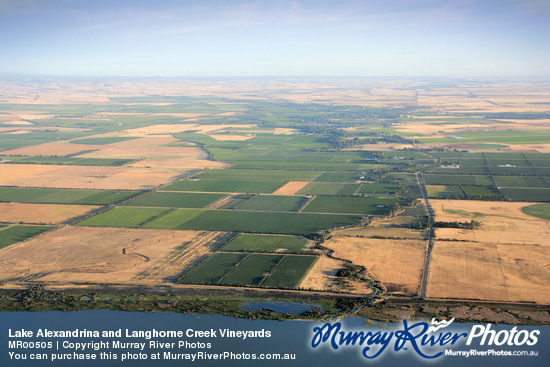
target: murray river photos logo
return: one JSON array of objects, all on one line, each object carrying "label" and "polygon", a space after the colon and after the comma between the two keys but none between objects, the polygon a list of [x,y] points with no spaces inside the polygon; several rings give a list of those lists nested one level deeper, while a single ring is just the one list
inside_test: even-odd
[{"label": "murray river photos logo", "polygon": [[446,349],[463,344],[470,347],[479,346],[533,346],[538,342],[539,330],[521,330],[514,326],[511,330],[492,330],[492,324],[478,325],[473,325],[469,331],[454,332],[448,327],[453,323],[454,318],[448,321],[438,321],[432,319],[431,324],[424,322],[409,323],[407,320],[403,320],[401,328],[390,330],[379,330],[375,331],[361,330],[345,331],[341,322],[331,323],[326,323],[322,326],[314,327],[311,343],[311,347],[315,349],[323,345],[327,345],[335,350],[345,347],[351,347],[360,348],[362,356],[369,359],[373,359],[392,349],[396,352],[412,350],[421,357],[428,359],[435,359],[445,354]]}]

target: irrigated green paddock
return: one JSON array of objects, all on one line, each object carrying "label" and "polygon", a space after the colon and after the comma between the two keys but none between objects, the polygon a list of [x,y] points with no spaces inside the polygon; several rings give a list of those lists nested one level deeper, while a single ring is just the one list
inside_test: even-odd
[{"label": "irrigated green paddock", "polygon": [[290,252],[297,253],[301,252],[308,243],[307,239],[298,236],[284,235],[249,234],[245,233],[241,233],[233,240],[223,247],[223,251],[257,252]]},{"label": "irrigated green paddock", "polygon": [[7,228],[0,228],[0,248],[1,248],[23,241],[40,234],[46,231],[53,229],[55,227],[49,226],[35,226],[17,225]]},{"label": "irrigated green paddock", "polygon": [[202,208],[214,202],[227,196],[226,194],[189,193],[183,192],[162,192],[155,192],[142,196],[130,201],[125,204],[127,206],[163,207],[176,208]]},{"label": "irrigated green paddock", "polygon": [[239,253],[216,253],[209,258],[195,269],[183,277],[180,281],[181,283],[190,284],[216,284],[236,266],[240,262],[247,256],[247,254]]},{"label": "irrigated green paddock", "polygon": [[108,205],[117,203],[128,199],[142,192],[139,191],[111,190],[95,190],[63,189],[33,188],[11,187],[0,187],[0,201],[7,202],[34,203],[78,204],[99,205]]},{"label": "irrigated green paddock", "polygon": [[382,215],[387,215],[397,205],[403,206],[409,204],[409,201],[404,199],[390,198],[364,197],[341,197],[317,196],[303,209],[302,213],[310,212],[323,213],[340,213],[359,214]]},{"label": "irrigated green paddock", "polygon": [[253,210],[264,211],[287,212],[295,212],[307,201],[307,197],[297,196],[289,196],[267,195],[260,195],[238,207],[239,210]]},{"label": "irrigated green paddock", "polygon": [[[244,211],[236,210],[207,210],[177,209],[146,224],[145,228],[159,228],[226,231],[257,233],[298,234],[309,234],[328,229],[358,224],[362,220],[362,215],[344,214],[285,213]],[[126,207],[123,209],[137,209],[150,210],[154,208],[134,208]],[[98,223],[105,223],[104,219]]]},{"label": "irrigated green paddock", "polygon": [[113,227],[128,227],[132,228],[139,227],[148,221],[168,211],[170,209],[150,208],[118,207],[83,220],[77,224],[79,225],[88,226]]},{"label": "irrigated green paddock", "polygon": [[286,183],[283,181],[271,181],[267,182],[257,181],[229,180],[182,180],[166,187],[161,190],[164,191],[183,191],[206,192],[242,193],[271,193]]},{"label": "irrigated green paddock", "polygon": [[301,282],[318,259],[318,256],[285,255],[285,257],[273,272],[262,284],[261,286],[277,288],[297,288]]},{"label": "irrigated green paddock", "polygon": [[219,284],[222,285],[243,285],[256,286],[260,285],[278,263],[283,259],[283,255],[265,254],[250,254],[242,263],[227,275]]}]

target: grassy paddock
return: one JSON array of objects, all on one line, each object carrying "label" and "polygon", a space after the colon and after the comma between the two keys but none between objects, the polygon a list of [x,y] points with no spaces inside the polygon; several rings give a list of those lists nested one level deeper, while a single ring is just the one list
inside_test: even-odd
[{"label": "grassy paddock", "polygon": [[301,282],[318,259],[318,257],[316,256],[287,255],[268,278],[262,283],[262,286],[280,288],[297,288]]},{"label": "grassy paddock", "polygon": [[0,187],[0,201],[9,202],[34,203],[78,204],[99,205],[109,205],[126,200],[140,193],[140,191],[110,190],[90,190],[68,189],[29,188],[13,187]]},{"label": "grassy paddock", "polygon": [[532,216],[548,220],[550,220],[550,204],[537,204],[533,205],[527,206],[521,209],[524,213]]},{"label": "grassy paddock", "polygon": [[248,255],[240,253],[216,253],[195,269],[180,280],[181,283],[192,284],[216,284],[236,266],[240,262]]},{"label": "grassy paddock", "polygon": [[118,207],[83,220],[77,225],[90,226],[115,227],[130,227],[132,228],[139,227],[146,222],[166,212],[169,209],[151,208]]},{"label": "grassy paddock", "polygon": [[220,285],[245,285],[256,286],[260,285],[267,276],[278,263],[283,259],[283,255],[265,254],[251,254],[236,268],[220,282]]},{"label": "grassy paddock", "polygon": [[182,192],[183,193],[167,192],[154,192],[130,201],[124,205],[129,206],[164,207],[177,208],[202,208],[226,196],[225,194],[188,193]]},{"label": "grassy paddock", "polygon": [[51,226],[29,226],[17,225],[12,227],[1,229],[0,227],[0,248],[6,247],[13,244],[23,241],[47,231],[55,228]]},{"label": "grassy paddock", "polygon": [[223,251],[259,252],[277,252],[281,251],[298,253],[302,251],[309,241],[304,238],[299,236],[279,235],[251,234],[245,234],[243,233],[223,247]]},{"label": "grassy paddock", "polygon": [[201,180],[197,181],[193,180],[184,180],[175,183],[164,188],[163,191],[186,191],[209,192],[240,193],[271,193],[286,183],[286,181],[273,181],[269,182],[253,181],[227,180]]}]

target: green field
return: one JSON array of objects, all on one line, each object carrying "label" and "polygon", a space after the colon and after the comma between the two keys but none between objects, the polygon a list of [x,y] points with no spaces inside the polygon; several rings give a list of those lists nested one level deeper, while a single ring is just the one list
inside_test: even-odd
[{"label": "green field", "polygon": [[163,207],[176,208],[202,208],[227,196],[223,194],[191,193],[167,192],[155,192],[141,196],[124,204],[128,206]]},{"label": "green field", "polygon": [[491,186],[462,186],[463,191],[464,191],[468,198],[501,198],[502,194],[498,190]]},{"label": "green field", "polygon": [[318,259],[317,256],[286,255],[285,257],[273,272],[262,284],[261,286],[277,288],[297,288],[301,282]]},{"label": "green field", "polygon": [[401,190],[398,185],[386,184],[365,183],[361,187],[358,193],[363,194],[394,194],[400,192]]},{"label": "green field", "polygon": [[533,205],[527,206],[521,209],[524,213],[532,216],[548,220],[550,220],[550,204],[537,204]]},{"label": "green field", "polygon": [[253,210],[264,211],[287,212],[295,212],[307,201],[307,197],[293,196],[262,195],[260,195],[255,197],[251,200],[242,205],[237,209],[242,210]]},{"label": "green field", "polygon": [[463,198],[464,194],[461,189],[457,186],[433,185],[426,185],[427,193],[429,197],[438,198]]},{"label": "green field", "polygon": [[240,262],[247,256],[247,254],[237,253],[216,253],[209,258],[195,269],[181,279],[179,283],[192,284],[216,284],[236,266]]},{"label": "green field", "polygon": [[252,198],[256,196],[256,194],[241,194],[234,196],[234,197],[231,201],[224,205],[219,208],[221,209],[236,209],[246,202]]},{"label": "green field", "polygon": [[271,181],[277,182],[292,181],[311,181],[320,173],[316,171],[300,171],[278,170],[254,170],[232,169],[211,169],[213,170],[208,170],[194,177],[199,179],[220,180],[252,181],[264,181],[262,182]]},{"label": "green field", "polygon": [[[258,212],[233,210],[207,210],[177,209],[146,224],[145,228],[159,228],[226,231],[257,233],[300,234],[308,234],[315,233],[321,230],[358,224],[363,216],[348,214],[344,215],[330,214],[294,213]],[[100,218],[95,221],[93,225],[105,225],[106,220]],[[135,209],[152,210],[147,208],[136,208],[124,207],[124,209]],[[110,212],[96,216],[100,217]],[[103,224],[94,224],[98,222]],[[87,225],[89,223],[81,223]]]},{"label": "green field", "polygon": [[148,221],[168,211],[170,209],[150,208],[118,207],[83,220],[77,224],[79,225],[90,226],[115,227],[139,227]]},{"label": "green field", "polygon": [[308,162],[288,162],[242,161],[233,161],[234,165],[233,168],[238,169],[270,170],[290,170],[305,171],[309,170],[318,171],[355,171],[360,165],[353,163],[330,163]]},{"label": "green field", "polygon": [[13,244],[23,241],[40,234],[46,231],[50,230],[55,227],[47,226],[31,226],[18,225],[7,228],[0,228],[0,248],[6,247]]},{"label": "green field", "polygon": [[550,202],[550,189],[536,188],[500,188],[500,191],[507,197],[514,200],[519,201],[546,202]]},{"label": "green field", "polygon": [[80,204],[97,205],[109,205],[126,200],[142,192],[139,191],[95,190],[63,189],[31,188],[9,187],[0,187],[0,201],[7,202],[34,203]]},{"label": "green field", "polygon": [[477,185],[484,186],[493,185],[493,180],[492,182],[491,176],[467,175],[458,175],[448,172],[452,174],[427,174],[423,175],[424,180],[425,184],[430,185]]},{"label": "green field", "polygon": [[[256,147],[245,149],[229,149],[209,148],[215,159],[231,162],[232,163],[240,161],[273,162],[292,162],[315,163],[362,163],[368,153],[357,151],[347,151],[343,152],[333,151],[317,151],[307,150],[307,146],[298,147],[301,149],[282,149],[280,146],[275,148],[266,147],[259,149]],[[276,137],[273,139],[285,140],[289,141],[289,137]],[[298,137],[292,138],[296,142]],[[266,138],[271,139],[266,135]]]},{"label": "green field", "polygon": [[173,210],[144,225],[143,228],[157,228],[161,229],[163,228],[176,229],[184,223],[196,217],[205,212],[204,210],[196,209],[176,209],[178,210]]},{"label": "green field", "polygon": [[316,182],[312,182],[305,186],[305,187],[298,191],[298,194],[303,195],[338,195],[336,196],[353,195],[359,188],[361,184],[355,183],[334,183]]},{"label": "green field", "polygon": [[359,214],[382,215],[387,215],[397,204],[401,206],[408,205],[409,201],[404,199],[386,198],[354,197],[340,197],[318,196],[303,209],[302,213],[308,213],[312,212],[319,213],[340,213]]},{"label": "green field", "polygon": [[205,192],[215,192],[238,193],[271,193],[286,183],[282,181],[271,181],[267,182],[255,181],[225,180],[182,180],[166,187],[161,190],[164,191],[182,191]]},{"label": "green field", "polygon": [[283,259],[283,255],[259,254],[250,254],[243,262],[219,283],[221,285],[243,285],[256,286],[260,285],[276,265]]},{"label": "green field", "polygon": [[280,235],[250,234],[246,234],[242,233],[226,245],[223,247],[223,251],[257,252],[278,252],[282,251],[287,252],[297,253],[301,252],[308,243],[307,239],[298,236]]},{"label": "green field", "polygon": [[[359,173],[345,172],[324,172],[318,176],[314,181],[317,182],[344,182],[353,183],[359,180],[361,176]],[[295,181],[300,181],[299,179]]]}]

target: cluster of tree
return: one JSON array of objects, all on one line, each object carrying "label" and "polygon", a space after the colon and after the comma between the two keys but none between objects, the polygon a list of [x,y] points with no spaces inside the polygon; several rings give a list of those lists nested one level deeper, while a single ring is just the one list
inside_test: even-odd
[{"label": "cluster of tree", "polygon": [[482,223],[474,220],[469,221],[471,222],[460,222],[456,221],[452,222],[436,221],[433,225],[437,228],[451,228],[470,229],[474,229],[478,228],[481,224]]}]

